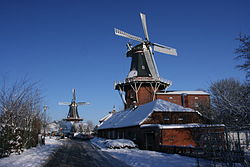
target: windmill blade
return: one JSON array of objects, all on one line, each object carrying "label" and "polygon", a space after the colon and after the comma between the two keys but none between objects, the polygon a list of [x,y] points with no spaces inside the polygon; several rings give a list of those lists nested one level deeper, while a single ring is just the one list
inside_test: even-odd
[{"label": "windmill blade", "polygon": [[76,97],[75,90],[73,87],[72,92],[73,99],[71,100],[76,101]]},{"label": "windmill blade", "polygon": [[141,13],[140,14],[141,20],[144,32],[145,38],[148,42],[149,40],[149,38],[147,29],[146,18],[145,14]]},{"label": "windmill blade", "polygon": [[121,36],[127,38],[141,42],[145,42],[142,40],[142,38],[129,34],[116,28],[114,29],[115,31],[115,35]]},{"label": "windmill blade", "polygon": [[87,105],[91,103],[85,102],[77,102],[77,105]]},{"label": "windmill blade", "polygon": [[153,50],[158,52],[167,54],[177,56],[177,54],[176,49],[172,48],[162,45],[155,43],[153,43],[154,48],[155,49]]},{"label": "windmill blade", "polygon": [[59,102],[58,105],[70,105],[72,103],[68,102]]},{"label": "windmill blade", "polygon": [[154,58],[154,56],[151,50],[152,50],[151,46],[148,47],[148,52],[144,52],[145,57],[146,61],[147,64],[150,72],[153,78],[158,78],[159,76],[158,71]]}]

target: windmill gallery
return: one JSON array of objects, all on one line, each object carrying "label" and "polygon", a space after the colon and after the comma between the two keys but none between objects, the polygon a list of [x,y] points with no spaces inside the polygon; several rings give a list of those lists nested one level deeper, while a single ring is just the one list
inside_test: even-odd
[{"label": "windmill gallery", "polygon": [[[132,58],[129,74],[124,81],[115,83],[115,88],[119,93],[124,104],[124,111],[112,112],[100,120],[100,124],[97,130],[98,136],[103,138],[114,139],[124,138],[132,140],[142,149],[157,150],[157,151],[172,152],[185,151],[208,146],[218,148],[223,146],[223,140],[224,125],[218,124],[211,124],[210,120],[204,116],[198,111],[199,105],[210,102],[208,93],[201,91],[170,91],[166,90],[172,85],[171,81],[165,80],[160,77],[154,58],[153,50],[165,54],[177,56],[176,49],[168,47],[155,43],[150,42],[146,22],[146,16],[141,13],[140,15],[145,37],[145,40],[139,37],[127,33],[115,28],[115,34],[120,36],[140,42],[137,46],[132,46],[129,42],[127,45],[127,56]],[[207,136],[209,133],[210,137]]]}]

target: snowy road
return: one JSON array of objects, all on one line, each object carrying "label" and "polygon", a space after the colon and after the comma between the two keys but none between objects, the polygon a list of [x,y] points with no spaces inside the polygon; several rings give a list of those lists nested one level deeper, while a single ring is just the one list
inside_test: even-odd
[{"label": "snowy road", "polygon": [[108,154],[97,149],[88,141],[87,141],[68,140],[68,142],[64,142],[64,146],[58,150],[54,156],[45,166],[46,167],[85,167],[83,166],[90,167],[118,167],[116,166],[123,167],[128,167],[127,165],[120,161],[112,157]]}]

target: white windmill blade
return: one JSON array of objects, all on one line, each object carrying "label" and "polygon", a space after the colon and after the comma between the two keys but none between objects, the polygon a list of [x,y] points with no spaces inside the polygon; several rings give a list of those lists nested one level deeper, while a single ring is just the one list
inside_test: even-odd
[{"label": "white windmill blade", "polygon": [[142,38],[129,34],[116,28],[113,30],[115,30],[115,34],[119,36],[120,36],[134,40],[141,42],[145,42],[142,40]]},{"label": "white windmill blade", "polygon": [[85,102],[77,102],[77,105],[87,105],[91,103]]},{"label": "white windmill blade", "polygon": [[59,102],[58,105],[70,105],[72,103],[68,102]]},{"label": "white windmill blade", "polygon": [[154,47],[154,51],[157,51],[158,52],[167,54],[177,56],[177,54],[176,49],[172,48],[162,45],[155,43],[153,43]]},{"label": "white windmill blade", "polygon": [[148,42],[149,41],[149,37],[147,29],[146,19],[146,15],[142,13],[140,13],[141,20],[144,32],[145,38]]}]

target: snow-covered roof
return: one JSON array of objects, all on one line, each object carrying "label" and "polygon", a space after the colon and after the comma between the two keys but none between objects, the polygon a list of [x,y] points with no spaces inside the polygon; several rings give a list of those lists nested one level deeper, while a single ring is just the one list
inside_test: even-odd
[{"label": "snow-covered roof", "polygon": [[202,91],[168,91],[166,92],[157,92],[157,94],[170,94],[168,95],[175,94],[180,94],[195,95],[210,95],[206,92]]},{"label": "snow-covered roof", "polygon": [[136,109],[129,109],[122,111],[114,113],[111,117],[102,123],[98,128],[99,129],[119,128],[140,125],[148,118],[149,114],[150,115],[154,112],[197,112],[192,109],[188,108],[185,108],[179,105],[160,99],[151,102],[137,107]]},{"label": "snow-covered roof", "polygon": [[110,118],[113,114],[114,113],[108,113],[108,114],[99,120],[99,122],[102,122]]},{"label": "snow-covered roof", "polygon": [[187,128],[202,127],[223,127],[226,125],[222,124],[204,124],[193,123],[189,124],[171,124],[167,125],[157,124],[144,124],[139,127],[143,128],[152,127],[156,127],[160,129],[170,129],[183,128]]}]

